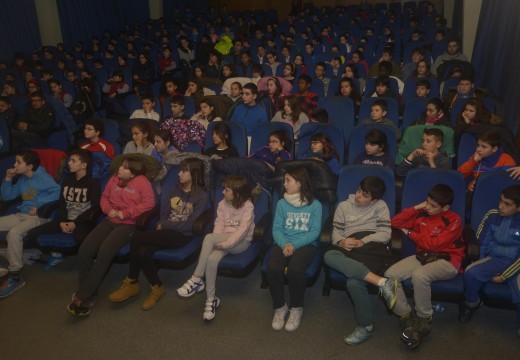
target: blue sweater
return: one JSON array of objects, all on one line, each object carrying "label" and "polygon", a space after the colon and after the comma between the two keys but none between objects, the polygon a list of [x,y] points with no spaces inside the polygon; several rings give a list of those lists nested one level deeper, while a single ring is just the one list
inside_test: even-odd
[{"label": "blue sweater", "polygon": [[268,117],[266,111],[263,107],[258,104],[252,106],[248,106],[244,104],[239,104],[235,109],[231,117],[231,121],[239,122],[243,124],[246,130],[247,136],[251,136],[253,128],[258,124],[264,122],[268,122]]},{"label": "blue sweater", "polygon": [[17,208],[21,213],[28,214],[31,208],[38,208],[49,202],[58,200],[60,195],[60,187],[46,171],[40,165],[30,178],[26,176],[21,176],[13,186],[12,181],[3,180],[1,187],[1,195],[4,200],[12,200],[21,195],[23,201]]},{"label": "blue sweater", "polygon": [[514,262],[520,255],[520,214],[507,217],[500,216],[497,209],[491,209],[484,217],[477,231],[477,235],[480,245],[480,258],[489,257],[494,257],[507,258]]},{"label": "blue sweater", "polygon": [[289,204],[285,199],[280,199],[277,204],[273,226],[273,236],[275,243],[282,248],[287,244],[291,244],[297,249],[310,244],[318,246],[318,239],[321,229],[322,206],[318,200],[314,200],[311,204],[305,205],[301,207],[295,207]]}]

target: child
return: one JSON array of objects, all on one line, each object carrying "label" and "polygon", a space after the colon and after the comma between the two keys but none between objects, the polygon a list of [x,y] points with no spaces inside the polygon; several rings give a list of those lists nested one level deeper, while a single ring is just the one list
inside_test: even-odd
[{"label": "child", "polygon": [[391,252],[389,245],[391,234],[389,207],[381,198],[386,190],[383,180],[376,176],[369,176],[362,180],[355,194],[349,195],[348,199],[339,204],[334,215],[332,239],[333,246],[325,253],[324,260],[327,265],[347,276],[347,288],[354,304],[355,311],[358,324],[353,333],[345,337],[344,341],[348,344],[359,344],[366,340],[374,334],[372,308],[365,282],[378,286],[390,310],[395,304],[397,283],[396,279],[389,279],[378,276],[387,268],[391,258]]},{"label": "child", "polygon": [[326,162],[329,168],[335,175],[339,175],[340,168],[339,164],[338,157],[332,143],[327,135],[322,133],[318,133],[311,136],[310,152],[304,154],[304,159],[315,159],[320,160]]},{"label": "child", "polygon": [[[401,325],[402,329],[401,338],[411,349],[419,345],[423,337],[430,333],[433,312],[431,300],[431,282],[441,280],[450,280],[462,271],[462,262],[464,255],[464,244],[462,240],[462,221],[459,215],[450,209],[454,196],[453,190],[445,184],[436,184],[429,192],[426,200],[412,207],[405,209],[394,217],[391,222],[392,227],[400,229],[416,246],[416,254],[406,257],[389,268],[385,273],[385,277],[398,279],[397,301],[393,311],[396,315],[401,317]],[[402,281],[412,278],[415,307],[415,314],[411,314],[412,310],[407,301],[402,285]],[[431,255],[428,260],[425,255]]]},{"label": "child", "polygon": [[97,152],[95,151],[104,152],[110,159],[114,159],[114,149],[112,144],[108,142],[101,138],[103,134],[104,130],[104,126],[103,122],[95,118],[91,118],[85,122],[84,135],[87,141],[79,148],[88,150],[92,152]]},{"label": "child", "polygon": [[15,107],[11,105],[11,102],[9,97],[5,96],[0,96],[0,121],[3,121],[10,128],[14,125],[18,117],[18,113]]},{"label": "child", "polygon": [[363,120],[360,125],[371,124],[375,123],[381,125],[390,126],[394,131],[396,135],[396,139],[399,140],[401,136],[401,132],[395,123],[390,119],[386,118],[387,112],[387,105],[386,101],[382,100],[375,100],[371,107],[371,117]]},{"label": "child", "polygon": [[310,117],[310,122],[316,122],[320,123],[331,124],[327,110],[322,108],[318,108]]},{"label": "child", "polygon": [[[100,200],[101,194],[99,181],[91,177],[92,159],[92,155],[90,151],[82,149],[70,152],[69,157],[68,168],[70,173],[66,175],[61,186],[61,195],[59,201],[58,214],[57,219],[36,227],[28,232],[28,237],[36,238],[40,235],[47,234],[73,234],[74,238],[78,244],[81,244],[89,232],[93,229],[100,211]],[[54,266],[63,261],[64,257],[61,253],[56,252],[52,252],[43,270],[49,270]]]},{"label": "child", "polygon": [[[17,153],[14,167],[7,169],[5,178],[1,185],[1,196],[4,201],[15,199],[20,196],[23,200],[17,208],[17,213],[0,217],[0,231],[7,231],[7,259],[9,263],[9,276],[0,287],[0,298],[6,297],[13,294],[17,290],[26,284],[20,275],[23,265],[23,238],[29,230],[43,223],[44,219],[38,217],[38,208],[49,202],[58,200],[60,187],[45,170],[40,164],[40,158],[36,152],[32,151]],[[17,182],[13,184],[12,180],[16,175],[20,175]]]},{"label": "child", "polygon": [[467,267],[464,276],[465,302],[462,307],[459,317],[460,322],[465,323],[470,321],[473,315],[483,304],[479,296],[479,291],[486,282],[502,283],[507,281],[512,291],[512,301],[517,305],[520,301],[520,293],[518,279],[518,272],[520,268],[520,239],[517,234],[520,228],[520,185],[513,185],[503,190],[497,209],[491,209],[484,217],[476,233],[480,244],[480,260],[473,263]]},{"label": "child", "polygon": [[390,155],[388,151],[388,145],[387,138],[384,132],[378,129],[372,129],[365,135],[365,151],[355,157],[353,164],[374,165],[388,167],[393,170],[394,168],[394,159]]},{"label": "child", "polygon": [[425,112],[418,118],[416,124],[437,125],[443,125],[451,128],[453,126],[449,116],[445,113],[444,109],[444,105],[441,99],[437,98],[433,98],[428,101]]},{"label": "child", "polygon": [[438,150],[442,147],[444,139],[444,133],[439,128],[429,128],[424,129],[422,137],[422,146],[411,153],[399,164],[396,170],[396,175],[405,177],[409,170],[416,168],[425,167],[447,169],[451,169],[451,164],[450,159],[446,152]]},{"label": "child", "polygon": [[151,155],[154,148],[152,143],[153,139],[153,133],[145,122],[137,122],[133,124],[131,129],[132,135],[133,140],[128,142],[123,150],[123,154],[136,153]]},{"label": "child", "polygon": [[199,104],[200,111],[192,116],[191,120],[197,121],[205,127],[203,128],[207,130],[208,124],[214,121],[222,121],[222,118],[221,118],[215,114],[215,108],[213,104],[210,100],[206,98],[201,100]]},{"label": "child", "polygon": [[293,95],[287,97],[285,97],[284,100],[283,110],[277,111],[271,122],[283,122],[289,124],[293,128],[294,138],[297,141],[301,126],[305,123],[309,122],[309,118],[305,113],[301,111],[299,101],[297,97]]},{"label": "child", "polygon": [[[271,250],[267,272],[267,277],[275,311],[272,323],[273,330],[281,330],[284,326],[287,331],[295,331],[299,326],[303,310],[303,301],[306,285],[305,270],[318,249],[318,239],[321,229],[322,206],[320,202],[314,199],[309,175],[305,168],[295,168],[288,171],[284,176],[284,186],[285,192],[282,199],[278,201],[274,217],[272,234],[275,243]],[[288,281],[290,297],[289,308],[285,302],[284,289],[284,281],[286,275]],[[285,325],[285,318],[289,310],[289,319]]]},{"label": "child", "polygon": [[221,259],[228,254],[239,254],[247,250],[251,243],[255,226],[254,221],[254,208],[251,198],[251,189],[245,177],[233,176],[224,179],[223,186],[224,199],[219,202],[213,233],[205,236],[197,266],[193,274],[182,287],[177,289],[178,295],[182,297],[190,297],[196,293],[204,290],[205,285],[202,278],[205,274],[207,298],[203,315],[203,319],[208,321],[214,319],[216,309],[220,303],[220,299],[215,296],[215,287],[218,265]]},{"label": "child", "polygon": [[429,81],[425,79],[419,79],[416,84],[416,94],[417,98],[421,98],[425,99],[428,98],[430,92],[431,86]]},{"label": "child", "polygon": [[226,95],[233,101],[234,102],[235,102],[240,99],[241,99],[242,93],[242,85],[241,83],[236,81],[237,82],[233,82],[230,87],[230,93]]},{"label": "child", "polygon": [[209,148],[205,150],[205,155],[210,156],[214,156],[220,159],[225,158],[236,157],[240,156],[235,146],[231,142],[231,133],[228,125],[224,122],[218,122],[213,129],[212,138],[215,146]]},{"label": "child", "polygon": [[124,75],[122,70],[116,70],[112,75],[105,83],[102,88],[102,91],[105,95],[105,106],[107,107],[107,111],[108,115],[115,115],[121,117],[127,115],[122,102],[125,94],[129,93],[130,89],[128,83],[124,81]]},{"label": "child", "polygon": [[471,178],[471,180],[467,187],[468,191],[472,192],[478,177],[483,172],[503,170],[516,166],[515,160],[509,155],[505,153],[502,145],[502,141],[499,134],[493,131],[488,131],[478,135],[477,142],[476,152],[470,157],[468,161],[461,165],[457,170],[462,173],[465,179]]},{"label": "child", "polygon": [[398,94],[395,93],[390,87],[390,79],[386,76],[384,77],[379,77],[376,79],[375,90],[367,96],[366,94],[365,97],[386,97],[393,98],[397,100],[398,100]]},{"label": "child", "polygon": [[172,152],[177,152],[177,151],[172,144],[171,138],[169,132],[165,130],[158,130],[154,136],[154,148],[151,154],[154,158],[161,162],[164,156]]},{"label": "child", "polygon": [[141,270],[151,285],[151,292],[142,305],[142,310],[151,310],[166,293],[165,288],[157,273],[158,271],[154,263],[153,256],[156,251],[164,249],[176,249],[184,246],[192,240],[192,224],[201,215],[208,205],[208,195],[205,189],[204,174],[204,166],[201,160],[194,158],[189,158],[182,161],[179,165],[179,183],[170,190],[170,201],[162,202],[160,216],[156,229],[140,233],[132,237],[131,242],[130,259],[128,276],[124,279],[120,288],[109,295],[109,301],[119,303],[139,294],[140,288],[138,280]]},{"label": "child", "polygon": [[60,100],[67,109],[71,106],[73,101],[73,97],[72,95],[67,93],[63,90],[62,85],[58,80],[51,80],[48,82],[52,97],[56,98],[56,99]]},{"label": "child", "polygon": [[306,74],[301,74],[298,79],[298,91],[294,95],[298,97],[300,101],[301,110],[309,116],[313,115],[317,108],[319,98],[317,93],[310,91],[312,80],[310,76]]},{"label": "child", "polygon": [[146,119],[154,121],[158,123],[160,120],[160,116],[154,109],[155,105],[155,101],[153,95],[145,95],[141,97],[141,101],[142,109],[137,109],[131,114],[130,119]]},{"label": "child", "polygon": [[268,146],[264,146],[260,148],[253,153],[247,158],[262,160],[268,164],[274,172],[274,167],[278,162],[290,160],[291,158],[289,151],[291,147],[291,140],[288,135],[284,130],[279,130],[273,132],[269,134],[269,142]]},{"label": "child", "polygon": [[101,209],[107,216],[104,220],[97,225],[87,236],[81,245],[78,252],[79,260],[79,289],[73,294],[72,301],[67,308],[70,314],[74,316],[85,316],[89,314],[94,303],[94,298],[112,262],[113,258],[119,249],[128,243],[130,237],[135,231],[135,221],[144,212],[152,209],[155,205],[154,195],[150,181],[144,176],[145,170],[144,163],[139,159],[129,157],[123,161],[116,175],[112,176],[108,182],[102,195],[100,203]]}]

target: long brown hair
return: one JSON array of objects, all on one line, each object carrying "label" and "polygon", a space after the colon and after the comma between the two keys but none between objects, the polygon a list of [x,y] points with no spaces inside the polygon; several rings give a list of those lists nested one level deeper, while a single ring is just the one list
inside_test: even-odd
[{"label": "long brown hair", "polygon": [[[299,98],[293,95],[291,95],[284,98],[284,107],[285,105],[285,101],[287,101],[292,111],[291,118],[292,123],[295,124],[299,119],[301,112],[300,103]],[[285,114],[284,110],[283,112],[282,110],[282,114]]]},{"label": "long brown hair", "polygon": [[247,200],[252,200],[252,191],[251,187],[248,182],[246,177],[240,176],[229,176],[224,179],[223,183],[223,187],[232,190],[233,194],[232,206],[237,209],[241,208]]},{"label": "long brown hair", "polygon": [[302,202],[306,200],[308,204],[311,204],[314,199],[312,185],[310,181],[310,175],[304,167],[297,167],[287,170],[286,174],[294,178],[298,182],[300,183],[300,198]]},{"label": "long brown hair", "polygon": [[194,158],[189,158],[181,161],[178,168],[182,171],[189,171],[192,179],[191,190],[194,194],[205,189],[204,165],[200,159]]}]

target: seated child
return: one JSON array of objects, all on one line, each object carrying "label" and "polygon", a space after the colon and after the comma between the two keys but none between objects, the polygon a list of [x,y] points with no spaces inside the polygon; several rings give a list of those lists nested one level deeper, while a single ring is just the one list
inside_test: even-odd
[{"label": "seated child", "polygon": [[269,136],[269,144],[260,148],[250,155],[248,158],[262,160],[268,164],[273,171],[275,166],[279,161],[286,161],[291,159],[290,153],[289,151],[291,147],[291,140],[288,135],[284,130],[273,131]]},{"label": "seated child", "polygon": [[387,112],[387,105],[386,101],[382,100],[375,100],[371,107],[371,117],[366,119],[362,120],[361,125],[372,124],[378,124],[388,126],[390,126],[394,131],[398,140],[400,139],[401,135],[400,129],[397,126],[390,118],[386,118]]},{"label": "seated child", "polygon": [[154,148],[150,154],[159,161],[162,162],[162,157],[172,152],[178,152],[172,144],[170,133],[166,130],[158,130],[154,136]]},{"label": "seated child", "polygon": [[205,150],[205,155],[210,156],[216,157],[220,159],[234,157],[238,157],[239,154],[236,148],[231,142],[231,132],[229,126],[226,122],[220,122],[214,126],[212,135],[213,143],[216,145]]},{"label": "seated child", "polygon": [[[43,223],[45,220],[38,217],[38,208],[49,202],[58,200],[60,192],[60,187],[45,170],[40,164],[40,157],[35,151],[26,151],[17,154],[14,167],[7,169],[6,175],[1,185],[1,196],[4,201],[11,200],[21,196],[23,200],[17,208],[17,213],[0,217],[0,231],[7,231],[7,258],[9,262],[8,277],[0,286],[0,298],[7,297],[25,285],[25,281],[21,278],[21,272],[23,265],[23,238],[29,230]],[[17,181],[13,185],[13,177],[20,175]]]},{"label": "seated child", "polygon": [[233,101],[234,102],[235,102],[241,99],[242,95],[242,85],[240,82],[236,81],[232,83],[230,87],[230,93],[226,95]]},{"label": "seated child", "polygon": [[398,100],[399,95],[392,90],[391,91],[390,82],[390,78],[386,76],[382,77],[381,76],[376,78],[375,90],[371,93],[367,95],[365,95],[365,98],[370,97],[384,97],[393,98],[397,100]]},{"label": "seated child", "polygon": [[13,126],[16,121],[18,117],[18,113],[15,107],[11,105],[11,102],[9,97],[5,96],[0,96],[0,121],[4,121],[10,129]]},{"label": "seated child", "polygon": [[373,315],[371,302],[365,282],[379,287],[380,291],[391,310],[395,304],[397,283],[395,279],[388,279],[380,276],[389,266],[392,254],[389,245],[391,235],[390,216],[388,206],[381,198],[387,189],[383,180],[376,176],[369,176],[362,180],[355,194],[350,194],[347,199],[339,204],[334,214],[332,240],[333,246],[328,249],[324,256],[325,263],[330,267],[344,274],[347,278],[347,289],[353,302],[358,324],[353,333],[345,337],[346,344],[359,344],[366,340],[374,334],[373,325]]},{"label": "seated child", "polygon": [[365,152],[358,154],[354,160],[353,164],[374,165],[388,167],[393,170],[395,166],[395,162],[388,152],[388,144],[386,134],[382,131],[378,129],[372,129],[365,135]]},{"label": "seated child", "polygon": [[[473,315],[483,304],[479,296],[479,292],[483,285],[489,282],[500,283],[507,282],[512,292],[512,301],[517,305],[520,301],[520,292],[518,279],[520,267],[520,237],[517,235],[520,229],[520,185],[513,185],[503,190],[497,209],[492,209],[487,212],[478,229],[477,235],[480,245],[480,259],[467,267],[464,274],[465,301],[459,315],[460,322],[465,323],[470,321]],[[518,329],[520,336],[520,323]]]},{"label": "seated child", "polygon": [[154,134],[153,129],[150,129],[147,123],[143,122],[137,122],[132,125],[131,131],[133,140],[128,142],[123,150],[123,154],[136,153],[151,155],[154,148],[153,142]]},{"label": "seated child", "polygon": [[177,289],[178,296],[189,297],[204,290],[205,286],[202,278],[205,274],[207,298],[203,315],[203,319],[208,321],[214,319],[216,310],[220,303],[220,299],[215,296],[215,288],[218,266],[221,259],[228,254],[239,254],[247,250],[251,243],[255,226],[254,221],[254,207],[252,202],[251,189],[245,177],[237,176],[232,176],[224,179],[223,186],[224,199],[219,202],[213,232],[205,236],[197,266],[193,274],[182,287]]},{"label": "seated child", "polygon": [[425,99],[429,97],[429,95],[431,87],[430,82],[426,79],[419,79],[416,84],[416,92],[417,98],[421,98]]},{"label": "seated child", "polygon": [[217,121],[222,121],[222,118],[218,116],[215,112],[215,108],[213,102],[206,98],[203,98],[199,103],[200,111],[192,116],[191,120],[197,121],[204,126],[206,130],[210,122]]},{"label": "seated child", "polygon": [[422,143],[421,148],[416,149],[398,164],[396,171],[397,176],[405,176],[410,169],[425,167],[447,169],[451,169],[451,162],[449,157],[446,152],[438,150],[442,147],[444,139],[444,134],[441,129],[428,127],[424,129],[422,137]]},{"label": "seated child", "polygon": [[437,98],[433,98],[428,101],[425,112],[417,119],[416,124],[437,125],[443,125],[449,127],[453,127],[451,120],[449,116],[445,111],[444,104],[441,99]]},{"label": "seated child", "polygon": [[102,88],[102,92],[104,93],[104,105],[107,110],[107,115],[112,118],[119,119],[126,118],[127,114],[123,104],[124,97],[130,92],[130,88],[128,84],[124,79],[124,74],[122,70],[115,70],[112,75],[105,83]]},{"label": "seated child", "polygon": [[94,152],[104,152],[110,159],[114,159],[114,149],[112,144],[108,142],[101,138],[103,134],[104,130],[104,125],[102,121],[95,118],[91,118],[85,122],[84,133],[85,138],[87,141],[79,147],[82,149],[85,149]]},{"label": "seated child", "polygon": [[472,192],[478,177],[483,172],[503,170],[516,166],[515,160],[509,155],[505,153],[502,145],[502,141],[499,134],[493,131],[488,131],[478,135],[477,142],[476,152],[470,157],[468,161],[463,164],[457,169],[464,177],[466,179],[471,177],[471,180],[467,187],[468,191]]},{"label": "seated child", "polygon": [[276,113],[271,121],[274,122],[283,122],[289,124],[293,128],[294,138],[296,141],[299,135],[300,129],[303,124],[309,122],[308,116],[302,111],[301,111],[298,97],[292,95],[284,98],[283,109],[277,112]]},{"label": "seated child", "polygon": [[[411,348],[417,347],[421,341],[431,330],[431,326],[433,311],[431,300],[431,282],[441,280],[450,280],[462,271],[462,262],[464,255],[464,244],[462,240],[462,220],[459,215],[450,209],[454,196],[453,190],[445,184],[437,184],[430,189],[426,200],[412,207],[407,208],[393,218],[391,222],[392,227],[400,229],[416,246],[416,254],[407,257],[394,264],[385,273],[386,278],[394,278],[398,280],[397,293],[397,300],[392,312],[400,317],[402,331],[400,338]],[[412,278],[415,312],[414,315],[403,290],[402,282]],[[428,260],[425,255],[431,255]]]},{"label": "seated child", "polygon": [[152,120],[158,123],[160,120],[160,114],[154,111],[155,103],[155,98],[151,95],[145,95],[141,97],[141,103],[142,107],[141,109],[137,109],[131,114],[130,119],[145,119]]},{"label": "seated child", "polygon": [[337,154],[332,143],[327,135],[322,133],[318,133],[313,135],[312,134],[310,148],[308,152],[304,154],[303,159],[315,159],[320,160],[326,162],[329,168],[335,175],[339,175],[340,167]]},{"label": "seated child", "polygon": [[67,93],[62,87],[62,85],[60,81],[56,80],[53,79],[48,82],[52,97],[57,99],[61,101],[66,108],[70,108],[72,104],[73,100],[73,96],[72,95]]},{"label": "seated child", "polygon": [[310,117],[310,122],[316,122],[320,123],[331,124],[331,122],[329,119],[328,111],[322,108],[318,108]]}]

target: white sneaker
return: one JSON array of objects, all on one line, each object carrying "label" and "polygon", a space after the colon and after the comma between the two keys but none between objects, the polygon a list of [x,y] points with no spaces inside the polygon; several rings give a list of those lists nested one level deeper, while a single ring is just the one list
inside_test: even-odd
[{"label": "white sneaker", "polygon": [[288,310],[287,304],[284,304],[284,306],[275,310],[274,315],[274,317],[272,321],[272,326],[273,330],[277,330],[277,331],[281,330],[284,326],[285,322],[285,318],[287,314]]},{"label": "white sneaker", "polygon": [[193,277],[187,280],[187,281],[183,286],[177,289],[177,292],[179,296],[184,297],[190,297],[196,293],[203,291],[205,287],[204,284],[203,280],[201,278],[197,281],[193,281]]},{"label": "white sneaker", "polygon": [[203,319],[207,321],[211,320],[215,317],[216,309],[220,304],[220,301],[218,297],[214,297],[213,299],[207,299],[205,305],[205,307],[203,315]]},{"label": "white sneaker", "polygon": [[289,317],[287,322],[285,325],[285,330],[288,331],[292,331],[296,330],[299,326],[303,311],[303,307],[298,307],[300,308],[291,308],[289,312]]}]

